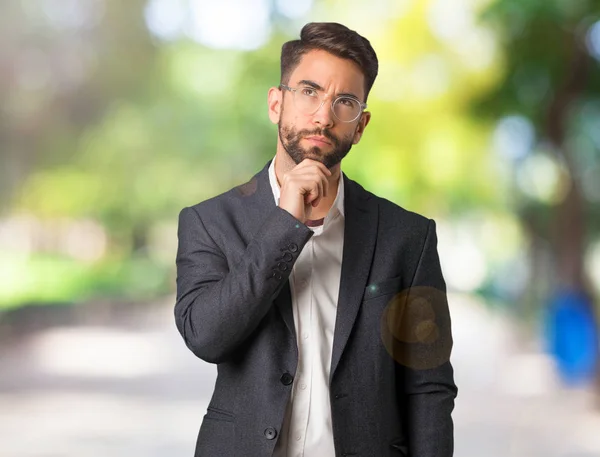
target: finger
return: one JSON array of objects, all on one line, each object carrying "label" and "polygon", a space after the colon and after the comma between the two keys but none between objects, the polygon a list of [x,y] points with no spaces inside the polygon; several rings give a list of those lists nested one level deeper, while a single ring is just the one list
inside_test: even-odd
[{"label": "finger", "polygon": [[331,176],[332,174],[331,170],[326,166],[320,162],[319,163],[320,165],[323,170],[326,174],[327,176]]},{"label": "finger", "polygon": [[326,197],[328,196],[329,192],[329,181],[326,179],[328,178],[322,178],[323,186],[323,196]]},{"label": "finger", "polygon": [[313,203],[315,207],[320,203],[322,195],[323,195],[323,187],[322,182],[319,176],[315,176],[317,177],[313,177],[315,186],[316,195],[315,199]]},{"label": "finger", "polygon": [[312,165],[316,166],[324,172],[327,176],[331,176],[332,172],[321,162],[314,159],[306,158],[298,165],[299,168],[302,164],[303,167]]},{"label": "finger", "polygon": [[307,181],[306,183],[306,187],[305,187],[308,191],[308,196],[307,203],[313,203],[313,202],[318,200],[320,193],[318,183],[314,178],[312,175]]},{"label": "finger", "polygon": [[315,161],[316,165],[321,169],[326,176],[331,176],[332,174],[332,173],[326,165],[321,162],[317,161]]},{"label": "finger", "polygon": [[331,176],[332,174],[332,172],[321,162],[314,160],[310,159],[308,160],[312,160],[312,163],[327,176]]},{"label": "finger", "polygon": [[324,190],[324,182],[326,185],[327,181],[326,178],[322,176],[320,172],[313,169],[309,172],[303,173],[301,177],[303,181],[302,186],[307,193],[314,196],[313,198],[319,197],[323,195]]}]

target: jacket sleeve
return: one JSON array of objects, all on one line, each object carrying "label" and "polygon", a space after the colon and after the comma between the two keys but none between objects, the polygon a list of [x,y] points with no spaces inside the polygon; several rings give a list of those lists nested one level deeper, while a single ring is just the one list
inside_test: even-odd
[{"label": "jacket sleeve", "polygon": [[196,207],[186,207],[179,213],[178,232],[178,246],[176,258],[177,284],[175,311],[175,320],[177,328],[189,349],[198,357],[210,363],[222,363],[253,332],[272,305],[273,301],[289,277],[292,267],[305,244],[314,233],[306,226],[284,209],[276,206],[266,216],[264,222],[248,244],[243,255],[234,262],[227,258],[210,236]]},{"label": "jacket sleeve", "polygon": [[407,403],[409,448],[411,457],[452,457],[454,445],[454,429],[451,415],[458,390],[455,384],[450,356],[453,343],[450,317],[446,293],[446,286],[442,273],[437,248],[436,226],[434,220],[429,220],[427,232],[420,256],[408,294],[403,317],[404,338],[406,342],[404,346],[404,387]]}]

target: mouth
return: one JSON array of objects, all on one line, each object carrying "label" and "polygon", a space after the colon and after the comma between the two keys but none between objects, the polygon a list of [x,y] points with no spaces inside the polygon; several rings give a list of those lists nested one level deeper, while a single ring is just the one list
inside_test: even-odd
[{"label": "mouth", "polygon": [[331,145],[331,143],[327,138],[319,136],[312,136],[304,138],[309,141],[310,141],[319,145]]}]

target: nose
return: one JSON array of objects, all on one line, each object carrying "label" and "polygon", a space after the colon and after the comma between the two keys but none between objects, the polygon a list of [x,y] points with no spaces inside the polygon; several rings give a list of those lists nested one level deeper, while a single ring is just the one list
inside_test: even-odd
[{"label": "nose", "polygon": [[322,128],[330,128],[333,126],[334,122],[333,114],[331,105],[332,101],[329,97],[324,97],[321,104],[320,108],[313,114],[313,123],[318,124]]}]

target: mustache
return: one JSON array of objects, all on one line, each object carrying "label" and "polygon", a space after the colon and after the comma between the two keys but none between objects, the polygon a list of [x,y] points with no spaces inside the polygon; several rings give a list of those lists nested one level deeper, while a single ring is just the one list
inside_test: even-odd
[{"label": "mustache", "polygon": [[338,145],[338,140],[329,130],[325,129],[318,129],[310,131],[308,130],[303,130],[297,133],[299,137],[317,136],[321,136],[325,137],[331,141],[334,145]]}]

